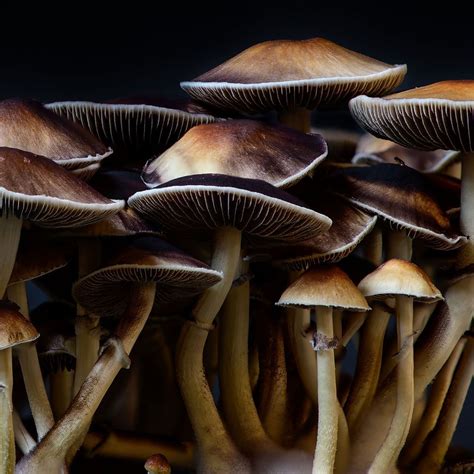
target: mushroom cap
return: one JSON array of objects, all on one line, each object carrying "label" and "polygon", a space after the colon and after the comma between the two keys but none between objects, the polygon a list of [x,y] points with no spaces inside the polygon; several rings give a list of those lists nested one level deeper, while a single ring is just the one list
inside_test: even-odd
[{"label": "mushroom cap", "polygon": [[424,150],[447,149],[445,150],[474,151],[474,80],[461,80],[459,81],[444,81],[394,94],[383,98],[371,98],[364,95],[352,99],[349,105],[352,114],[358,123],[365,129],[377,137],[387,139],[409,148]]},{"label": "mushroom cap", "polygon": [[91,180],[96,174],[100,169],[100,163],[93,163],[89,165],[82,168],[73,169],[69,170],[77,177],[82,180],[87,182]]},{"label": "mushroom cap", "polygon": [[310,308],[321,306],[357,312],[358,311],[366,311],[370,309],[364,297],[351,280],[343,271],[336,266],[318,266],[310,269],[306,271],[285,290],[276,304],[279,306],[284,306]]},{"label": "mushroom cap", "polygon": [[381,164],[373,166],[359,166],[338,168],[329,179],[330,189],[361,208],[389,222],[392,227],[405,230],[411,238],[419,238],[425,241],[427,245],[442,250],[457,248],[466,242],[465,237],[457,235],[452,228],[448,217],[436,200],[434,192],[429,182],[422,174],[406,166],[387,164]]},{"label": "mushroom cap", "polygon": [[167,459],[164,455],[160,454],[154,454],[148,458],[144,466],[147,471],[152,474],[167,474],[171,473],[171,467]]},{"label": "mushroom cap", "polygon": [[213,116],[201,113],[192,113],[188,111],[139,103],[131,104],[122,99],[121,103],[99,103],[83,101],[74,101],[56,102],[45,105],[50,109],[61,116],[81,125],[103,142],[113,147],[115,151],[125,150],[149,157],[173,143],[194,125],[213,122],[215,120]]},{"label": "mushroom cap", "polygon": [[63,267],[67,265],[74,255],[74,249],[70,242],[55,240],[54,242],[37,232],[27,232],[23,231],[21,237],[17,254],[13,270],[9,281],[9,285],[28,281],[39,277]]},{"label": "mushroom cap", "polygon": [[377,216],[367,214],[338,196],[325,194],[315,195],[313,200],[304,200],[310,204],[311,208],[329,217],[333,223],[329,230],[297,244],[282,246],[251,249],[250,259],[253,254],[262,255],[269,254],[275,264],[292,270],[305,270],[312,266],[317,264],[338,262],[352,253],[359,244],[374,227],[377,220]]},{"label": "mushroom cap", "polygon": [[413,263],[405,260],[395,259],[391,259],[380,266],[361,281],[358,286],[360,290],[366,297],[383,299],[396,296],[406,296],[413,297],[416,301],[425,302],[431,302],[443,299],[441,292],[434,285],[426,273],[419,267]]},{"label": "mushroom cap", "polygon": [[31,342],[37,339],[39,335],[34,326],[18,311],[19,309],[17,305],[8,301],[2,300],[0,302],[0,350],[14,347],[21,344]]},{"label": "mushroom cap", "polygon": [[84,128],[66,119],[59,116],[36,101],[28,99],[15,99],[0,100],[0,146],[18,149],[46,157],[68,169],[76,169],[85,167],[98,162],[112,154],[112,150],[104,145],[95,137]]},{"label": "mushroom cap", "polygon": [[183,177],[168,182],[154,189],[137,193],[128,200],[130,206],[151,220],[159,222],[163,227],[171,230],[198,229],[204,230],[229,226],[234,227],[253,238],[292,242],[305,240],[317,233],[326,231],[331,226],[331,219],[305,207],[303,203],[289,194],[263,181],[216,174],[203,174]]},{"label": "mushroom cap", "polygon": [[184,253],[164,240],[154,237],[142,237],[137,239],[130,245],[121,249],[110,258],[106,266],[91,273],[78,281],[73,288],[73,297],[86,309],[104,316],[120,314],[126,306],[128,291],[131,283],[150,282],[155,282],[166,287],[172,293],[173,286],[177,288],[181,297],[195,295],[219,282],[222,278],[222,274],[210,268],[205,264]]},{"label": "mushroom cap", "polygon": [[183,137],[160,156],[147,163],[142,174],[143,181],[151,188],[171,180],[187,175],[211,173],[250,178],[257,178],[268,182],[277,187],[288,187],[300,180],[318,165],[327,155],[327,146],[321,135],[305,134],[283,126],[271,125],[256,121],[246,120],[230,120],[197,126],[188,131]]},{"label": "mushroom cap", "polygon": [[236,110],[243,113],[254,113],[272,110],[285,110],[301,107],[313,109],[321,105],[331,105],[344,102],[360,94],[379,95],[385,94],[401,83],[406,73],[406,66],[395,66],[384,63],[347,49],[323,38],[315,38],[304,40],[290,40],[268,41],[254,45],[220,65],[189,82],[182,82],[181,87],[195,100],[223,109]]},{"label": "mushroom cap", "polygon": [[365,134],[359,141],[356,152],[352,159],[352,163],[359,164],[396,163],[396,159],[403,161],[408,166],[424,173],[433,173],[441,171],[460,159],[460,153],[456,151],[446,150],[430,150],[432,151],[410,149],[391,141],[378,138],[369,134]]},{"label": "mushroom cap", "polygon": [[23,151],[7,148],[0,148],[0,201],[2,212],[11,213],[15,215],[34,222],[42,227],[71,227],[95,223],[119,211],[125,204],[121,201],[113,201],[106,198],[78,178],[49,159]]}]

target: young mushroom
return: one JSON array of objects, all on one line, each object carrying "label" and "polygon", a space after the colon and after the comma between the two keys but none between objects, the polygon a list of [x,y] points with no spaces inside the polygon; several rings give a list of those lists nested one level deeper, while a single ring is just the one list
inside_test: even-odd
[{"label": "young mushroom", "polygon": [[344,272],[335,266],[321,266],[306,271],[285,290],[277,304],[283,306],[315,308],[316,312],[317,331],[312,336],[311,344],[317,353],[318,403],[318,434],[313,466],[313,474],[332,473],[334,468],[338,433],[338,420],[340,411],[339,402],[337,396],[334,350],[339,342],[334,339],[333,320],[333,309],[340,309],[354,311],[366,311],[370,309],[364,297]]},{"label": "young mushroom", "polygon": [[171,467],[166,457],[161,454],[155,454],[150,456],[145,463],[144,467],[148,474],[171,474]]},{"label": "young mushroom", "polygon": [[397,399],[395,412],[393,416],[390,428],[381,446],[371,464],[369,472],[375,474],[388,472],[395,464],[408,434],[414,406],[414,368],[413,345],[413,301],[436,301],[442,299],[442,295],[422,270],[414,264],[403,260],[392,259],[383,264],[359,283],[359,288],[367,298],[376,299],[385,299],[394,297],[396,301],[396,307],[398,343],[398,349],[401,355],[397,368]]}]

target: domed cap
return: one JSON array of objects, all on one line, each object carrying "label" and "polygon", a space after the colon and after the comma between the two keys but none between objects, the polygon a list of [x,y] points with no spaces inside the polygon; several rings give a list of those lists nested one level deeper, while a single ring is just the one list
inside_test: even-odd
[{"label": "domed cap", "polygon": [[74,248],[72,243],[61,240],[56,240],[53,242],[45,236],[33,231],[31,232],[23,231],[21,237],[17,254],[13,270],[9,281],[9,285],[28,281],[34,279],[63,267],[67,265],[74,255]]},{"label": "domed cap", "polygon": [[11,348],[18,345],[34,341],[39,337],[39,334],[31,323],[19,313],[18,306],[8,301],[2,300],[0,303],[0,350]]},{"label": "domed cap", "polygon": [[144,466],[149,474],[167,474],[171,473],[171,467],[168,461],[164,455],[160,454],[155,454],[148,458]]},{"label": "domed cap", "polygon": [[149,219],[160,223],[166,229],[175,230],[194,229],[212,229],[228,226],[235,227],[253,238],[260,238],[277,241],[293,242],[307,239],[317,233],[326,231],[331,226],[331,219],[305,207],[303,203],[289,194],[263,181],[215,174],[190,175],[170,181],[152,190],[137,193],[129,199],[129,205]]},{"label": "domed cap", "polygon": [[221,281],[222,275],[201,262],[191,257],[165,241],[158,238],[147,238],[143,237],[135,240],[132,245],[125,247],[114,255],[104,267],[79,280],[73,287],[73,297],[85,308],[102,315],[112,315],[119,314],[125,307],[130,283],[155,282],[168,287],[177,287],[183,290],[182,295],[193,296]]},{"label": "domed cap", "polygon": [[461,81],[444,81],[394,94],[383,98],[370,98],[366,96],[357,97],[350,102],[351,113],[361,126],[374,135],[378,137],[387,139],[407,147],[425,150],[444,149],[449,150],[474,151],[474,80],[463,80]]},{"label": "domed cap", "polygon": [[34,222],[43,227],[71,227],[95,223],[119,211],[125,204],[121,201],[112,201],[104,197],[85,183],[49,159],[23,151],[7,148],[0,148],[0,202],[2,211],[15,215]]},{"label": "domed cap", "polygon": [[401,83],[406,73],[406,66],[392,66],[347,49],[323,38],[316,38],[305,40],[284,40],[263,42],[249,48],[220,65],[189,82],[181,82],[181,87],[193,98],[206,104],[224,109],[236,110],[245,113],[254,113],[277,109],[284,110],[302,107],[312,109],[322,105],[330,105],[346,101],[360,94],[379,95],[385,94]]},{"label": "domed cap", "polygon": [[466,242],[466,238],[455,234],[450,224],[448,217],[437,202],[432,189],[429,183],[422,174],[406,166],[385,164],[366,167],[347,167],[337,169],[326,182],[332,191],[337,193],[357,206],[386,220],[394,227],[405,230],[410,237],[423,239],[429,246],[443,250],[453,249],[462,245]]},{"label": "domed cap", "polygon": [[375,137],[369,134],[365,134],[359,141],[356,152],[352,160],[353,163],[360,164],[395,163],[400,160],[406,165],[419,171],[425,173],[433,173],[442,171],[453,163],[459,160],[460,156],[459,152],[448,150],[437,150],[427,151],[411,149],[390,141]]},{"label": "domed cap", "polygon": [[371,297],[376,298],[383,299],[400,295],[412,297],[417,301],[425,301],[430,302],[444,299],[440,292],[434,285],[426,273],[415,264],[405,260],[391,259],[383,264],[374,271],[365,277],[358,285],[360,290],[367,298]]},{"label": "domed cap", "polygon": [[247,120],[229,120],[229,121],[197,126],[188,131],[181,139],[157,158],[146,164],[142,175],[143,181],[151,188],[168,181],[188,175],[212,173],[264,180],[277,187],[288,187],[301,179],[318,165],[327,155],[327,145],[320,135],[305,134],[286,127],[273,125]]},{"label": "domed cap", "polygon": [[310,269],[305,272],[285,290],[277,304],[277,305],[284,306],[310,308],[321,306],[352,311],[366,311],[370,309],[364,297],[347,275],[336,266],[321,266]]},{"label": "domed cap", "polygon": [[101,103],[78,101],[71,101],[50,103],[46,106],[61,116],[81,125],[103,142],[113,147],[115,151],[124,151],[138,153],[148,158],[173,143],[192,127],[199,124],[212,122],[216,119],[210,115],[155,105],[147,105],[138,101],[134,104],[127,100],[123,100],[112,103]]},{"label": "domed cap", "polygon": [[69,169],[76,169],[85,167],[93,163],[99,162],[111,154],[112,150],[104,145],[85,129],[64,118],[59,117],[40,103],[33,100],[21,99],[7,99],[0,102],[0,146],[19,149],[47,157],[62,166]]},{"label": "domed cap", "polygon": [[325,194],[315,194],[313,200],[306,200],[314,210],[328,216],[334,222],[329,230],[297,244],[282,246],[250,249],[250,259],[253,254],[263,255],[268,254],[277,265],[294,270],[304,270],[314,265],[324,263],[334,263],[339,261],[351,254],[364,238],[373,228],[377,220],[377,216],[370,215],[352,205],[338,196],[331,195]]}]

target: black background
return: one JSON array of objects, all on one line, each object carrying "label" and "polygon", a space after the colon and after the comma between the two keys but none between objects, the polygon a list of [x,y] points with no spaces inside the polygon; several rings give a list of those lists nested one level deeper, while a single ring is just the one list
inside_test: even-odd
[{"label": "black background", "polygon": [[[130,95],[147,94],[174,97],[184,96],[178,82],[192,78],[254,43],[268,39],[326,37],[347,47],[389,63],[408,63],[408,74],[403,87],[411,87],[445,79],[474,78],[474,28],[471,13],[459,6],[468,2],[442,2],[440,6],[431,5],[417,11],[415,2],[342,3],[336,0],[327,1],[272,3],[227,1],[212,5],[195,0],[192,4],[176,2],[127,2],[126,6],[68,2],[45,12],[43,4],[32,7],[25,4],[15,9],[2,5],[0,24],[0,97],[18,96],[35,98],[44,101],[63,99],[87,99],[98,100]],[[471,394],[456,439],[473,450],[474,442],[469,426],[474,410]]]}]

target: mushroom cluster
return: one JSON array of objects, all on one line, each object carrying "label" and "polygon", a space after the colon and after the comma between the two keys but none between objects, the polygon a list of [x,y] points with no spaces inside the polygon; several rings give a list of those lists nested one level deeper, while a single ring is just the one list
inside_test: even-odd
[{"label": "mushroom cluster", "polygon": [[[431,474],[442,471],[474,370],[474,339],[470,330],[474,307],[474,81],[448,81],[389,95],[403,81],[407,66],[386,64],[321,38],[298,41],[269,41],[251,47],[195,79],[180,84],[191,100],[176,103],[151,97],[126,98],[100,103],[71,101],[42,104],[32,100],[8,99],[0,104],[0,473],[67,473],[73,464],[101,458],[140,461],[148,472],[321,474],[413,472]],[[323,109],[346,106],[367,135],[325,127]],[[318,109],[318,133],[311,131],[311,110]]]}]

